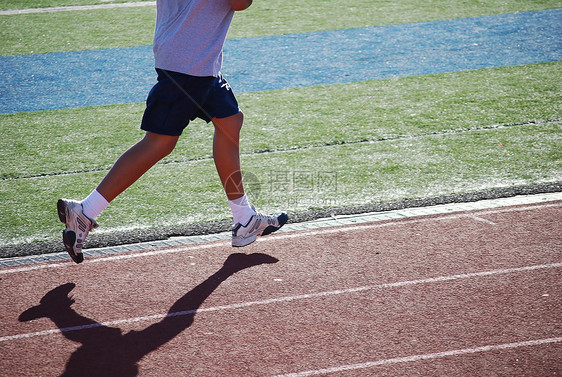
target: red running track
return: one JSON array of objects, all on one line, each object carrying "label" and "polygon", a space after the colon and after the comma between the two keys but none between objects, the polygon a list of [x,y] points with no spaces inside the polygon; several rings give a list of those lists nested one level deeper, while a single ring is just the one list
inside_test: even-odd
[{"label": "red running track", "polygon": [[0,269],[2,296],[0,346],[0,374],[7,377],[26,376],[296,376],[558,376],[562,375],[562,201],[548,203],[414,218],[332,228],[274,234],[240,250],[231,248],[226,241],[88,259],[81,265],[56,262]]}]

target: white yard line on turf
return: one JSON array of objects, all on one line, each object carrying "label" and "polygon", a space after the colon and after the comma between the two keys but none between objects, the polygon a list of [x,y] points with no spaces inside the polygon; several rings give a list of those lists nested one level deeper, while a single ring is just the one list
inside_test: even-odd
[{"label": "white yard line on turf", "polygon": [[273,377],[304,377],[356,370],[401,363],[415,362],[422,360],[427,360],[455,356],[502,350],[524,347],[530,347],[562,342],[562,337],[557,337],[553,338],[549,338],[502,344],[481,346],[479,347],[452,350],[434,353],[407,356],[349,365],[334,367],[323,369],[284,374]]},{"label": "white yard line on turf", "polygon": [[33,8],[13,10],[6,10],[0,11],[0,15],[15,15],[20,14],[43,13],[74,11],[94,10],[99,9],[126,8],[134,7],[155,6],[157,2],[153,1],[140,1],[138,2],[119,3],[103,4],[92,5],[76,6],[65,6],[42,8]]},{"label": "white yard line on turf", "polygon": [[39,336],[44,336],[105,326],[106,327],[147,321],[160,320],[167,317],[173,317],[189,315],[196,313],[213,312],[238,309],[261,305],[268,305],[278,303],[292,302],[301,300],[321,298],[332,296],[384,289],[452,281],[484,277],[544,270],[547,269],[562,268],[562,262],[546,264],[518,267],[442,276],[366,286],[337,290],[320,292],[274,298],[256,301],[244,302],[192,310],[158,314],[117,320],[99,323],[56,329],[51,329],[37,332],[3,336],[0,338],[0,342],[8,341]]}]

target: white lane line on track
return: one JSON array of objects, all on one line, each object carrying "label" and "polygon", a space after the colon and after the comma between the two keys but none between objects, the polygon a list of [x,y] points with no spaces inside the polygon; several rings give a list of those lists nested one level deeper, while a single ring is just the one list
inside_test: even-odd
[{"label": "white lane line on track", "polygon": [[[88,265],[89,264],[135,258],[145,256],[151,256],[196,250],[202,250],[212,248],[230,246],[230,242],[215,242],[207,244],[202,244],[186,247],[180,247],[159,249],[152,251],[143,251],[136,253],[94,258],[87,261]],[[26,272],[41,269],[63,267],[74,267],[77,265],[70,261],[59,263],[53,263],[34,265],[17,268],[11,268],[3,270],[0,270],[0,275],[5,274],[21,272]]]},{"label": "white lane line on track", "polygon": [[474,216],[470,215],[467,217],[469,217],[477,221],[485,223],[491,225],[497,225],[496,223],[478,216]]},{"label": "white lane line on track", "polygon": [[158,314],[85,325],[55,329],[51,329],[37,332],[4,336],[0,337],[0,342],[20,339],[68,332],[82,330],[104,326],[109,327],[122,324],[127,324],[146,321],[159,320],[168,317],[172,317],[189,315],[197,313],[212,312],[237,309],[260,305],[267,305],[277,303],[282,303],[308,299],[312,299],[345,294],[349,294],[380,289],[397,288],[422,284],[426,284],[482,277],[534,271],[562,267],[562,262],[556,263],[492,270],[443,276],[381,284],[321,292],[274,298],[263,300],[237,303],[194,310],[182,311],[163,314]]},{"label": "white lane line on track", "polygon": [[[388,222],[365,223],[346,225],[335,225],[331,227],[324,227],[311,230],[301,230],[276,233],[263,238],[258,238],[257,242],[273,242],[285,239],[290,239],[302,237],[314,236],[352,231],[356,231],[409,224],[448,220],[452,220],[462,218],[475,218],[474,214],[461,213],[443,214],[434,215],[431,217],[421,217],[423,216],[409,218],[393,219]],[[170,248],[160,248],[150,251],[131,252],[131,253],[92,258],[87,260],[87,264],[106,262],[174,253],[209,249],[219,247],[230,247],[230,241],[218,241],[204,244],[197,244],[190,246],[178,246]],[[558,202],[557,203],[539,204],[534,204],[517,207],[502,207],[494,209],[479,210],[478,214],[483,215],[516,212],[556,207],[561,207],[562,203]],[[0,269],[0,275],[14,273],[61,267],[75,267],[76,265],[70,261],[49,263],[50,262],[34,265],[29,265],[22,267],[9,267],[4,269]]]},{"label": "white lane line on track", "polygon": [[401,363],[406,363],[418,361],[470,354],[526,347],[538,346],[542,345],[562,342],[562,337],[542,339],[492,345],[445,351],[441,352],[400,357],[356,364],[346,365],[323,369],[284,374],[273,377],[304,377],[356,370]]},{"label": "white lane line on track", "polygon": [[156,1],[141,1],[137,2],[120,3],[104,4],[91,5],[77,6],[63,6],[55,7],[37,8],[33,8],[10,10],[6,10],[0,11],[0,15],[16,15],[20,14],[43,13],[61,12],[70,11],[80,11],[102,9],[125,8],[152,6],[156,5]]}]

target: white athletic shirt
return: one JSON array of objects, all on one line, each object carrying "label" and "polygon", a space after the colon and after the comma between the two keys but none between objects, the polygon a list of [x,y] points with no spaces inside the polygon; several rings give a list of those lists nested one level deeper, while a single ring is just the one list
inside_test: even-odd
[{"label": "white athletic shirt", "polygon": [[162,69],[183,73],[195,76],[218,76],[222,63],[222,50],[234,12],[228,0],[157,0],[157,17],[153,49],[155,58],[155,67]]}]

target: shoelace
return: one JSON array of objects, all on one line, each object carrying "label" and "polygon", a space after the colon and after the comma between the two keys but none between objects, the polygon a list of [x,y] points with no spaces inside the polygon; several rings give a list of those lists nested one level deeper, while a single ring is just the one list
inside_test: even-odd
[{"label": "shoelace", "polygon": [[[81,216],[88,221],[89,221],[89,225],[86,226],[88,232],[91,231],[99,226],[97,222],[94,220],[89,218],[83,214]],[[83,221],[85,221],[79,217],[77,218]]]},{"label": "shoelace", "polygon": [[258,219],[266,220],[269,225],[274,225],[276,221],[275,217],[271,216],[264,215],[260,213],[258,213],[255,215],[257,220]]}]

